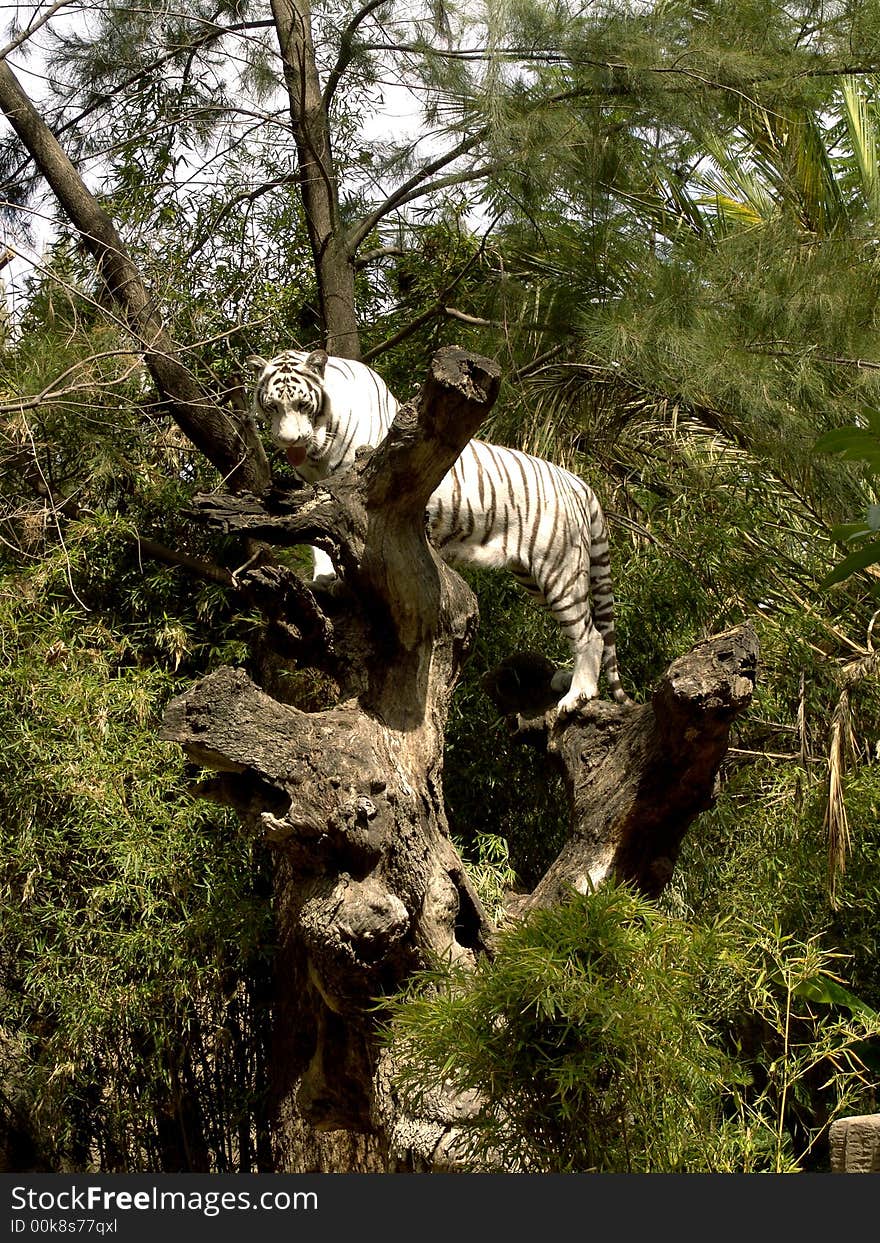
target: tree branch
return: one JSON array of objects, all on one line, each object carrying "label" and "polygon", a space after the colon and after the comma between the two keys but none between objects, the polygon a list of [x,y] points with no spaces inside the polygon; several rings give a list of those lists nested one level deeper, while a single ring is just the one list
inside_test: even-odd
[{"label": "tree branch", "polygon": [[631,883],[652,898],[669,882],[684,834],[695,816],[714,802],[717,773],[726,751],[731,723],[750,703],[757,675],[758,641],[753,627],[747,623],[709,639],[674,661],[646,703],[626,707],[594,700],[571,717],[560,719],[555,709],[557,671],[544,657],[523,653],[510,658],[484,678],[484,687],[509,720],[512,732],[528,742],[543,746],[562,770],[570,805],[571,837],[530,897],[517,904],[520,911],[558,903],[572,889],[585,894],[612,876]]},{"label": "tree branch", "polygon": [[747,351],[764,356],[796,359],[800,362],[804,360],[838,366],[846,366],[864,370],[880,370],[880,362],[873,361],[861,358],[854,358],[843,356],[817,354],[812,349],[802,350],[794,350],[776,349],[756,345],[746,347]]},{"label": "tree branch", "polygon": [[485,165],[479,168],[448,175],[420,186],[397,199],[389,210],[395,210],[415,200],[440,190],[485,179],[506,166],[503,162]]},{"label": "tree branch", "polygon": [[261,491],[269,482],[269,464],[256,431],[249,419],[236,423],[205,395],[190,371],[182,363],[135,266],[110,219],[92,195],[4,61],[0,65],[0,108],[36,163],[72,224],[79,232],[114,300],[120,305],[128,325],[143,348],[144,361],[161,395],[167,400],[170,412],[186,435],[224,475],[232,487]]},{"label": "tree branch", "polygon": [[45,13],[37,17],[36,13],[27,27],[22,30],[20,34],[11,40],[4,48],[0,49],[0,62],[4,61],[8,55],[30,39],[36,32],[49,22],[58,11],[73,5],[79,7],[79,0],[57,0]]},{"label": "tree branch", "polygon": [[[53,127],[53,131],[58,138],[75,127],[94,113],[111,102],[113,98],[153,73],[178,57],[181,51],[180,47],[175,47],[138,70],[110,89],[104,92],[73,116]],[[207,32],[192,44],[192,53],[229,34],[237,34],[244,30],[272,28],[273,23],[268,20],[262,21],[237,23],[230,26],[219,26]],[[203,24],[210,24],[207,19],[201,19]],[[16,176],[17,172],[10,176]]]},{"label": "tree branch", "polygon": [[464,140],[450,151],[423,166],[421,170],[405,182],[357,225],[349,234],[346,245],[349,253],[352,257],[381,219],[404,201],[409,201],[408,197],[425,179],[475,148],[485,139],[488,130],[485,126],[475,134]]},{"label": "tree branch", "polygon": [[227,200],[216,214],[211,224],[202,231],[201,235],[196,238],[186,253],[185,260],[191,260],[201,248],[214,234],[224,220],[242,203],[248,203],[252,204],[261,197],[282,186],[294,183],[297,179],[294,175],[288,174],[264,183],[250,191],[240,193]]},{"label": "tree branch", "polygon": [[505,326],[498,321],[493,321],[466,313],[456,308],[445,305],[442,309],[443,313],[447,318],[454,319],[472,326],[485,327],[502,327]]},{"label": "tree branch", "polygon": [[518,383],[558,355],[566,347],[564,342],[551,347],[537,356],[530,362],[522,366],[511,375],[510,383]]},{"label": "tree branch", "polygon": [[322,95],[322,100],[325,111],[329,112],[333,99],[341,78],[354,56],[354,36],[360,26],[367,17],[388,0],[369,0],[352,18],[341,32],[338,57],[328,76]]},{"label": "tree branch", "polygon": [[214,583],[230,588],[235,588],[237,584],[232,573],[224,567],[193,556],[177,549],[173,549],[148,537],[133,534],[130,538],[138,549],[139,553],[165,564],[185,569],[191,574],[206,582]]},{"label": "tree branch", "polygon": [[369,264],[383,258],[392,256],[401,257],[405,255],[406,251],[403,247],[394,245],[388,245],[379,247],[364,254],[358,257],[354,261],[355,270],[360,270]]},{"label": "tree branch", "polygon": [[408,338],[432,320],[440,317],[443,313],[443,308],[439,304],[431,307],[417,316],[414,320],[383,341],[367,350],[362,356],[364,362],[368,362],[387,350],[392,348]]}]

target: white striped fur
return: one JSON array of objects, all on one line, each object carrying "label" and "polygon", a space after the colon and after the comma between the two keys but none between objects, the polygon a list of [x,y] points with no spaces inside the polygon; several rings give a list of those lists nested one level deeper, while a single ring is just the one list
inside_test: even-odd
[{"label": "white striped fur", "polygon": [[[601,508],[593,491],[575,475],[545,460],[508,448],[472,439],[429,499],[427,514],[430,537],[444,561],[508,569],[530,593],[545,603],[571,644],[575,658],[571,685],[558,704],[565,713],[597,695],[600,670],[604,670],[613,699],[628,703],[617,668],[607,530]],[[379,376],[365,365],[315,352],[288,351],[271,360],[249,359],[259,374],[255,394],[255,414],[271,421],[272,437],[287,451],[288,459],[301,479],[311,483],[352,462],[358,447],[382,442],[399,405]],[[328,557],[315,549],[315,577],[334,574]]]}]

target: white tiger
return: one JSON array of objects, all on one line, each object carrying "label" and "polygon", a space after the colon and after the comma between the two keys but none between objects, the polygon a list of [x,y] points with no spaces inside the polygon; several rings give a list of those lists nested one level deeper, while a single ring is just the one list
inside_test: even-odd
[{"label": "white tiger", "polygon": [[[311,484],[353,463],[358,447],[379,445],[398,411],[398,403],[378,373],[358,361],[329,356],[323,351],[311,352],[287,350],[268,361],[255,355],[246,360],[258,376],[254,396],[254,414],[268,421],[273,439],[285,450],[286,458],[299,478]],[[331,558],[320,549],[312,548],[314,579],[326,583],[336,577]]]},{"label": "white tiger", "polygon": [[[543,459],[512,449],[471,439],[431,497],[427,507],[429,537],[446,562],[509,569],[528,592],[545,603],[573,647],[574,663],[571,684],[557,706],[566,713],[597,695],[600,670],[604,670],[612,697],[619,703],[629,702],[618,676],[607,531],[602,511],[593,491],[575,475]],[[312,483],[353,462],[358,447],[378,445],[385,437],[399,406],[380,376],[360,362],[330,356],[320,351],[286,351],[270,360],[254,357],[247,361],[258,374],[254,398],[255,414],[269,421],[272,435],[301,479]],[[335,574],[328,556],[315,549],[315,577]]]}]

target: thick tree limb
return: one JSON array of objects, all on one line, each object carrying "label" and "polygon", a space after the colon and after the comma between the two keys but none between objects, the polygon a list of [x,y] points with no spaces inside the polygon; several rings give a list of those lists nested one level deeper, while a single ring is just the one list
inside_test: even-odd
[{"label": "thick tree limb", "polygon": [[262,501],[248,492],[237,496],[221,493],[199,494],[192,500],[191,515],[210,528],[228,534],[241,534],[280,547],[314,544],[325,549],[344,572],[356,573],[362,548],[366,522],[353,482],[343,478],[289,492],[275,490]]},{"label": "thick tree limb", "polygon": [[382,246],[358,256],[354,261],[355,270],[360,270],[367,266],[371,263],[387,257],[403,257],[407,253],[404,247],[397,245],[390,244]]},{"label": "thick tree limb", "polygon": [[355,302],[353,255],[347,246],[339,206],[338,180],[333,156],[327,107],[318,74],[311,28],[311,10],[309,0],[271,0],[271,8],[277,34],[289,104],[291,122],[297,150],[299,185],[316,272],[326,348],[332,354],[352,358],[361,356]]},{"label": "thick tree limb", "polygon": [[[522,911],[559,902],[573,889],[585,894],[611,876],[633,883],[648,896],[656,896],[669,881],[684,834],[696,815],[713,804],[717,772],[725,753],[731,723],[750,703],[757,673],[758,643],[752,626],[743,625],[709,639],[672,663],[647,704],[625,707],[595,700],[573,716],[559,720],[554,708],[538,719],[519,718],[513,728],[522,738],[543,745],[562,768],[570,805],[572,836],[531,895],[517,908]],[[509,662],[483,680],[488,692],[506,714],[523,706],[527,711],[542,711],[555,692],[549,683],[554,667],[540,657]]]}]

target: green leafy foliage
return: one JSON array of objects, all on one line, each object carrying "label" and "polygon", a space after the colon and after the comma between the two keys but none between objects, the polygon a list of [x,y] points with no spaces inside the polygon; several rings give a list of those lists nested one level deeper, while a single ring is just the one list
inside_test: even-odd
[{"label": "green leafy foliage", "polygon": [[[342,223],[348,230],[419,167],[423,136],[380,141],[361,127],[394,71],[423,93],[432,145],[480,142],[442,171],[440,188],[380,219],[360,248],[378,252],[356,275],[364,346],[401,398],[413,394],[434,346],[455,341],[498,357],[506,379],[486,435],[571,465],[594,486],[609,516],[621,670],[628,692],[643,701],[669,662],[707,634],[752,617],[763,657],[754,704],[735,729],[715,806],[688,833],[672,883],[657,906],[612,889],[507,933],[497,967],[433,980],[438,993],[401,1002],[395,1027],[410,1090],[450,1075],[488,1101],[466,1142],[475,1162],[530,1169],[766,1170],[822,1167],[827,1123],[836,1111],[876,1107],[876,1013],[880,1008],[880,795],[873,575],[878,524],[873,486],[878,450],[876,81],[833,76],[855,46],[874,64],[880,23],[874,0],[831,16],[775,2],[576,7],[517,1],[478,8],[432,5],[422,21],[384,5],[352,35],[350,73],[332,108]],[[243,665],[274,692],[323,707],[326,689],[266,653],[260,619],[241,613],[225,589],[140,553],[145,537],[228,570],[244,561],[240,547],[195,530],[183,512],[193,491],[220,482],[171,426],[76,239],[62,232],[0,352],[2,523],[0,553],[0,761],[4,765],[0,1004],[0,1083],[36,1160],[51,1168],[251,1169],[262,1162],[266,977],[272,946],[263,859],[226,816],[184,797],[185,769],[154,737],[162,706],[175,687],[224,661]],[[319,339],[318,293],[287,124],[275,101],[281,69],[258,5],[96,10],[89,30],[58,30],[53,74],[58,112],[50,117],[75,156],[100,160],[103,199],[143,270],[187,363],[210,391],[241,405],[243,357]],[[503,576],[474,573],[482,627],[448,727],[444,777],[450,820],[488,905],[537,880],[565,836],[564,791],[538,755],[513,749],[479,684],[485,671],[518,647],[568,659],[557,626]],[[844,871],[828,889],[829,760],[836,754],[850,833]],[[350,11],[329,4],[314,14],[326,74]],[[831,739],[845,689],[851,742],[835,754]],[[15,152],[5,149],[6,203],[22,197]],[[833,541],[856,546],[829,577]]]},{"label": "green leafy foliage", "polygon": [[478,594],[481,622],[476,644],[455,697],[447,728],[444,768],[444,789],[451,829],[470,852],[476,849],[482,836],[501,837],[509,844],[509,863],[522,885],[535,884],[564,841],[566,819],[561,782],[545,761],[527,749],[510,749],[506,728],[482,688],[480,679],[510,651],[529,648],[557,656],[561,665],[566,659],[566,647],[555,623],[506,576],[464,569],[464,575]]},{"label": "green leafy foliage", "polygon": [[[867,475],[872,482],[880,473],[880,413],[875,409],[862,411],[868,426],[850,425],[834,429],[817,439],[816,452],[834,454],[846,460],[864,463]],[[832,536],[836,541],[858,545],[825,576],[824,583],[826,587],[842,582],[858,571],[866,569],[880,562],[880,540],[873,538],[880,527],[880,512],[876,503],[867,504],[862,522],[842,523],[832,528]]]},{"label": "green leafy foliage", "polygon": [[496,923],[501,923],[506,915],[505,903],[507,896],[518,879],[510,864],[510,851],[506,838],[477,830],[474,841],[474,857],[470,859],[467,847],[461,842],[455,843],[467,863],[469,875],[489,918]]},{"label": "green leafy foliage", "polygon": [[154,739],[158,716],[174,685],[169,673],[128,663],[124,646],[99,619],[58,601],[48,605],[20,579],[14,595],[7,582],[0,603],[3,642],[0,663],[0,764],[3,769],[0,944],[0,1030],[7,1034],[0,1051],[0,1075],[21,1127],[15,1139],[43,1167],[112,1170],[253,1167],[265,1061],[267,955],[271,930],[263,863],[229,816],[185,796],[181,763]]},{"label": "green leafy foliage", "polygon": [[[731,923],[695,926],[667,916],[623,887],[607,886],[502,932],[497,959],[472,973],[439,968],[417,988],[393,1001],[389,1037],[406,1103],[416,1111],[438,1081],[479,1098],[479,1111],[463,1121],[457,1141],[473,1168],[529,1172],[787,1172],[802,1168],[829,1119],[872,1098],[865,1052],[880,1036],[880,1019],[838,984],[833,958],[811,941]],[[807,1082],[818,1075],[823,1080],[824,1108],[821,1118],[809,1117]]]},{"label": "green leafy foliage", "polygon": [[[272,931],[267,863],[228,814],[187,796],[187,767],[155,736],[164,705],[183,681],[221,662],[260,660],[256,620],[239,614],[217,583],[188,581],[180,569],[146,557],[141,538],[220,564],[240,551],[186,530],[181,511],[195,487],[212,484],[215,475],[171,428],[144,392],[140,362],[86,296],[42,282],[33,286],[29,310],[0,361],[0,387],[4,394],[0,570],[0,716],[2,720],[0,813],[0,1082],[6,1106],[0,1142],[10,1168],[83,1169],[246,1169],[268,1164],[263,1118]],[[58,256],[76,275],[76,262],[62,244]]]}]

